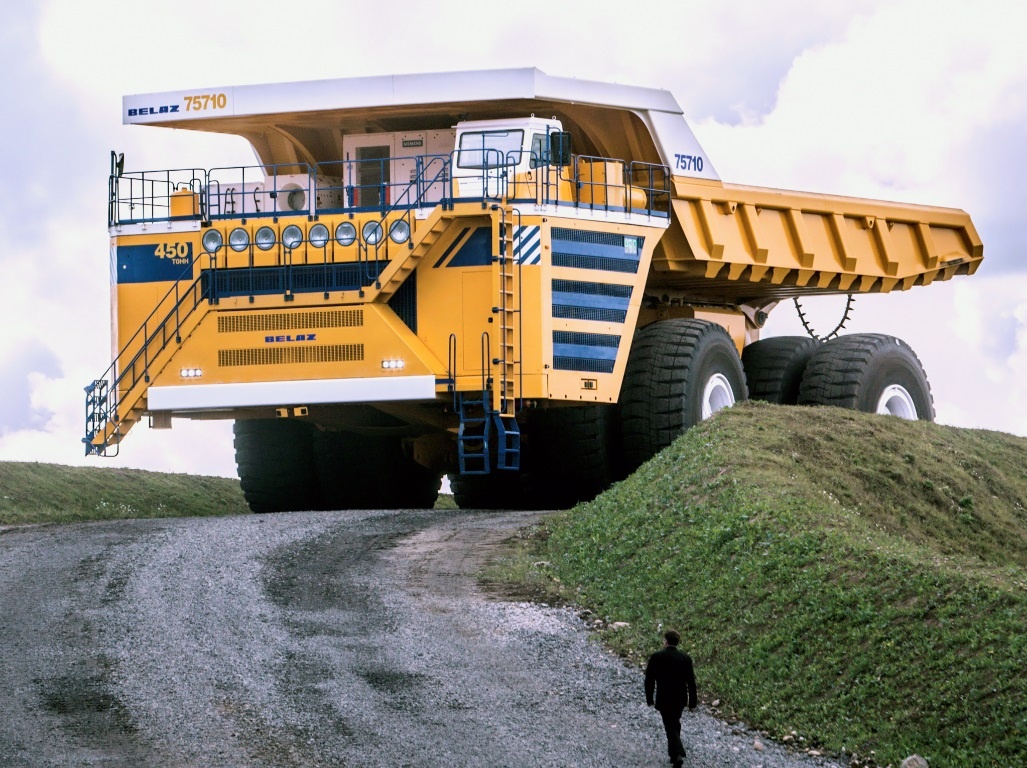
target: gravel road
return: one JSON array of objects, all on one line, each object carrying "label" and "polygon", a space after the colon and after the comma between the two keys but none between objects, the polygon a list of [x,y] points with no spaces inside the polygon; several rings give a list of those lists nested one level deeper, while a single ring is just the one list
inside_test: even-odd
[{"label": "gravel road", "polygon": [[[10,528],[0,534],[0,766],[14,768],[85,766],[167,768],[424,766],[595,767],[667,766],[659,715],[645,706],[640,672],[603,650],[572,610],[513,602],[483,593],[474,575],[495,546],[535,518],[531,513],[405,512],[340,512]],[[682,721],[687,765],[726,768],[828,768],[833,762],[788,752],[770,743],[757,751],[755,734],[727,725],[701,709]]]}]

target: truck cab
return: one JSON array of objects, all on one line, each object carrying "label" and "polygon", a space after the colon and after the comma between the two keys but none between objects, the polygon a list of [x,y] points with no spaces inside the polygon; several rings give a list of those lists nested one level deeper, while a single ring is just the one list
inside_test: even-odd
[{"label": "truck cab", "polygon": [[[510,191],[510,185],[519,179],[523,182],[531,181],[531,173],[537,169],[561,164],[561,139],[568,136],[557,118],[545,119],[532,116],[524,119],[466,121],[457,123],[455,157],[453,176],[458,181],[459,195],[469,197],[503,197]],[[558,148],[555,157],[552,149],[553,143]],[[569,137],[566,141],[569,150]]]}]

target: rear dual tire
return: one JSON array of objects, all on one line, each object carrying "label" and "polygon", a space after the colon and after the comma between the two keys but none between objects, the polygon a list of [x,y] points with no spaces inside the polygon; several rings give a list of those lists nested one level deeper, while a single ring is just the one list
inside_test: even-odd
[{"label": "rear dual tire", "polygon": [[795,405],[798,401],[802,379],[809,360],[818,346],[818,342],[809,337],[783,336],[758,340],[745,347],[741,357],[747,383],[750,399],[785,405]]},{"label": "rear dual tire", "polygon": [[808,405],[827,405],[915,420],[934,421],[933,400],[925,371],[912,349],[902,340],[882,334],[855,334],[836,338],[820,345],[811,356],[806,366],[797,403]]}]

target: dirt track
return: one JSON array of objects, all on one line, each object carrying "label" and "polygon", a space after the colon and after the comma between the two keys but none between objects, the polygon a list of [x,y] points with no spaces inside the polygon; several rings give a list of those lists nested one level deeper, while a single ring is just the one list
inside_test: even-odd
[{"label": "dirt track", "polygon": [[[640,672],[601,650],[572,611],[512,602],[484,595],[474,577],[486,555],[533,516],[527,513],[388,512],[384,513],[329,513],[108,523],[7,529],[0,537],[0,691],[0,767],[85,766],[165,767],[322,766],[665,766],[660,718],[643,704]],[[771,747],[755,750],[753,734],[739,733],[705,713],[685,717],[684,738],[691,766],[830,766]]]}]

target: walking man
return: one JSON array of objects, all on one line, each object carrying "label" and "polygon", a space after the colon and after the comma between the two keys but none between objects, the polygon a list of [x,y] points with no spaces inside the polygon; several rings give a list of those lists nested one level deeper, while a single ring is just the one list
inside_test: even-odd
[{"label": "walking man", "polygon": [[675,768],[682,767],[685,752],[680,736],[680,719],[686,704],[691,712],[696,706],[696,686],[692,661],[690,657],[678,649],[681,634],[669,628],[664,634],[664,648],[649,657],[645,675],[645,689],[647,704],[656,708],[661,713],[666,733],[670,760]]}]

